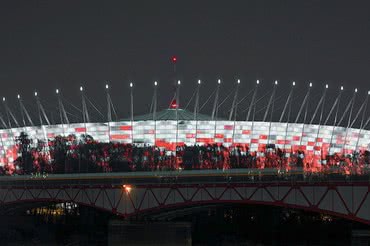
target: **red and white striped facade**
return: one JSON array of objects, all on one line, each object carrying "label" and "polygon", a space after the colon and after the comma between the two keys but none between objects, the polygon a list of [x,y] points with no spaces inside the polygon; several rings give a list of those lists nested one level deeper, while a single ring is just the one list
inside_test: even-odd
[{"label": "red and white striped facade", "polygon": [[145,120],[141,121],[124,121],[104,123],[81,123],[50,125],[4,129],[0,130],[0,141],[1,165],[13,163],[17,156],[17,148],[15,139],[19,136],[22,131],[27,133],[35,145],[38,139],[44,141],[59,135],[65,136],[74,134],[78,137],[84,134],[90,135],[99,142],[106,142],[111,141],[116,142],[154,145],[172,150],[178,145],[210,144],[217,143],[226,146],[238,145],[243,146],[249,146],[251,151],[261,151],[269,144],[275,144],[277,148],[285,149],[289,152],[300,149],[305,151],[307,156],[324,156],[329,153],[351,153],[356,150],[368,150],[370,145],[370,131],[336,126],[324,126],[304,124],[268,122],[224,121],[164,120]]}]

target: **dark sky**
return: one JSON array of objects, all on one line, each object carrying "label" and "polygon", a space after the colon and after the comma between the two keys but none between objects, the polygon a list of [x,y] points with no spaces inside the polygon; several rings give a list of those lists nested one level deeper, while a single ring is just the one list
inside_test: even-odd
[{"label": "dark sky", "polygon": [[[260,79],[267,92],[275,79],[279,81],[279,94],[283,95],[293,80],[297,81],[299,90],[304,94],[309,80],[313,82],[319,95],[326,82],[330,87],[329,100],[333,100],[340,85],[344,85],[350,95],[355,87],[360,88],[361,96],[370,88],[370,5],[368,1],[359,2],[345,1],[227,1],[172,1],[72,1],[13,1],[2,0],[0,4],[0,71],[1,95],[6,96],[13,110],[17,108],[16,93],[22,94],[29,110],[35,113],[33,91],[38,90],[49,113],[54,110],[56,88],[60,88],[67,99],[76,106],[80,106],[79,86],[83,85],[89,98],[99,107],[104,108],[105,98],[104,89],[105,81],[109,81],[112,88],[112,97],[122,119],[129,116],[128,83],[135,82],[135,110],[137,114],[147,112],[150,105],[154,79],[159,81],[159,104],[162,108],[167,106],[172,97],[174,76],[170,56],[178,55],[177,78],[182,80],[181,99],[183,106],[192,94],[197,80],[202,78],[201,104],[205,102],[215,87],[218,77],[223,80],[223,98],[230,91],[238,77],[242,81],[240,96],[246,95],[254,85],[256,79]],[[212,104],[207,104],[203,111],[208,112]],[[246,108],[247,101],[240,108]]]}]

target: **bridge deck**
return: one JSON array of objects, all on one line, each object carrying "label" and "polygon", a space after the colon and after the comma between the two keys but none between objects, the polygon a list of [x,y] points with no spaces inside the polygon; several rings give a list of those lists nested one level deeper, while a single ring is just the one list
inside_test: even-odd
[{"label": "bridge deck", "polygon": [[[22,186],[46,185],[74,185],[112,185],[131,184],[135,185],[146,184],[166,184],[170,183],[185,184],[195,184],[240,183],[266,183],[270,182],[285,183],[293,183],[297,182],[312,183],[351,183],[353,182],[370,183],[370,175],[344,175],[337,169],[332,169],[324,173],[307,173],[302,169],[296,169],[286,172],[276,169],[239,169],[217,170],[192,170],[170,171],[142,172],[108,173],[84,173],[39,175],[5,176],[0,177],[0,185]],[[370,173],[369,169],[366,173]]]}]

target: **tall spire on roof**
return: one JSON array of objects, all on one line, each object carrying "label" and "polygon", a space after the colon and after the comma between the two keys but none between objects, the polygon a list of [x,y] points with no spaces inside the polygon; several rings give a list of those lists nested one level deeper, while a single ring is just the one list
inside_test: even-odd
[{"label": "tall spire on roof", "polygon": [[170,109],[177,109],[178,105],[177,104],[176,98],[172,100],[169,106]]}]

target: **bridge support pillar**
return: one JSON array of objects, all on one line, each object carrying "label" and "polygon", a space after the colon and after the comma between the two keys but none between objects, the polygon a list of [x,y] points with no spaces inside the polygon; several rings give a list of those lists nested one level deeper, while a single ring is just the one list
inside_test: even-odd
[{"label": "bridge support pillar", "polygon": [[191,223],[183,222],[135,222],[116,220],[112,220],[109,222],[108,235],[108,246],[135,245],[163,245],[167,246],[174,245],[181,245],[188,246],[192,245],[191,230]]}]

